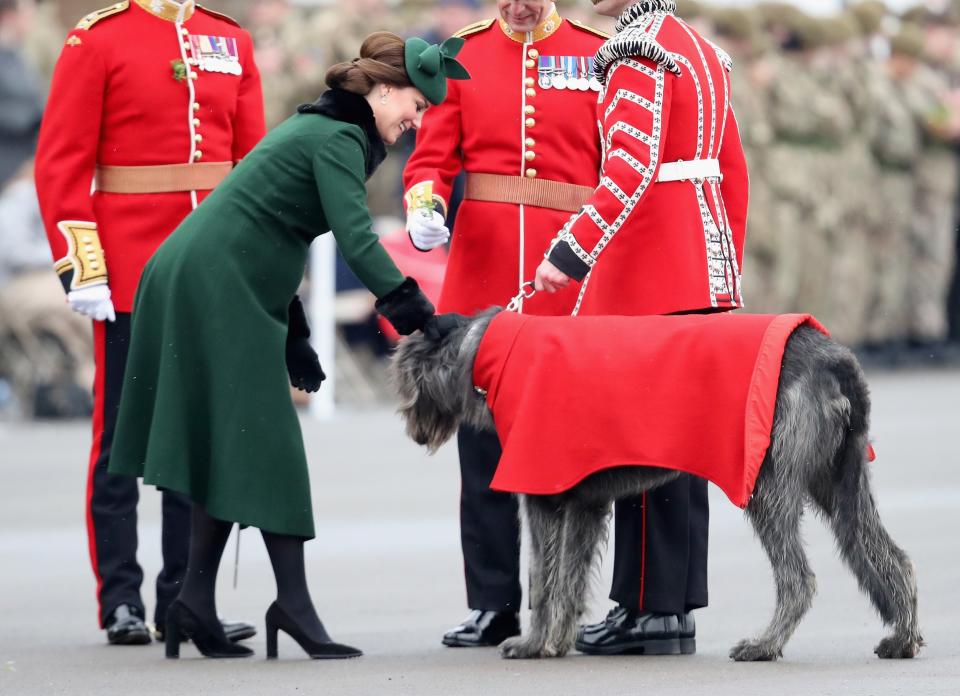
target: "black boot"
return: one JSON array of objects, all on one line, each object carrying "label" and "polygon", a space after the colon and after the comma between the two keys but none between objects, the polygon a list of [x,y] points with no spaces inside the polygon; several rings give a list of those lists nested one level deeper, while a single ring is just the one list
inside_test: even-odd
[{"label": "black boot", "polygon": [[496,646],[508,638],[520,634],[519,614],[512,611],[492,611],[474,610],[460,625],[444,634],[442,641],[444,645],[452,647],[473,647]]},{"label": "black boot", "polygon": [[277,586],[277,599],[269,608],[266,615],[267,658],[277,658],[277,631],[282,630],[295,639],[310,657],[316,659],[331,659],[355,657],[363,655],[359,649],[332,641],[317,613],[311,599],[306,581],[303,546],[304,538],[261,531],[273,568]]}]

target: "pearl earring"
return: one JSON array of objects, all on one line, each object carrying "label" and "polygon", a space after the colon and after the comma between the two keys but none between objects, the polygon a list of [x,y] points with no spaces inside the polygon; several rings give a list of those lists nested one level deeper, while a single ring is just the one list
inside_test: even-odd
[{"label": "pearl earring", "polygon": [[381,96],[380,103],[382,104],[386,104],[387,102],[387,98],[388,98],[386,93],[383,93]]}]

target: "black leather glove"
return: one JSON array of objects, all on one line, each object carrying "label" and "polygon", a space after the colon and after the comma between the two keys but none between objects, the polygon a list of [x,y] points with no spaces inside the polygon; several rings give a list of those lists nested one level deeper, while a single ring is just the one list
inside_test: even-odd
[{"label": "black leather glove", "polygon": [[449,333],[466,324],[471,320],[462,314],[454,313],[445,313],[447,314],[434,315],[427,320],[424,325],[422,330],[425,337],[434,342],[439,342],[446,337]]},{"label": "black leather glove", "polygon": [[389,321],[400,335],[407,335],[423,328],[428,319],[434,315],[436,309],[420,289],[416,281],[408,276],[400,285],[376,301],[375,309]]},{"label": "black leather glove", "polygon": [[286,363],[291,385],[298,389],[308,392],[316,392],[326,376],[322,369],[318,357],[309,342],[310,332],[302,304],[298,296],[294,296],[288,308],[288,331],[286,343]]}]

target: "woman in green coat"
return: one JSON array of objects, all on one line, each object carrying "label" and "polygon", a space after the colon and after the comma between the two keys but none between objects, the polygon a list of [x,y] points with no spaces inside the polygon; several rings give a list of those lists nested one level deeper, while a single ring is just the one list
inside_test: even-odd
[{"label": "woman in green coat", "polygon": [[178,657],[181,633],[190,637],[206,657],[247,656],[253,651],[227,641],[215,610],[214,583],[232,522],[261,528],[279,590],[266,615],[268,657],[276,657],[276,630],[285,630],[313,657],[353,657],[361,651],[331,641],[313,606],[305,578],[303,542],[315,536],[308,475],[301,431],[287,383],[314,392],[325,376],[311,347],[303,309],[295,293],[303,275],[311,240],[329,229],[352,270],[377,298],[376,307],[402,335],[434,325],[434,308],[410,277],[405,279],[377,240],[366,204],[365,182],[385,156],[385,143],[393,143],[406,129],[419,127],[424,110],[446,98],[446,78],[466,79],[467,73],[454,59],[463,39],[451,39],[440,46],[379,31],[365,39],[358,59],[332,67],[325,78],[330,90],[269,133],[156,252],[142,274],[133,314],[131,343],[109,471],[143,477],[144,482],[187,495],[193,502],[190,553],[182,590],[168,611],[165,630],[167,657]]}]

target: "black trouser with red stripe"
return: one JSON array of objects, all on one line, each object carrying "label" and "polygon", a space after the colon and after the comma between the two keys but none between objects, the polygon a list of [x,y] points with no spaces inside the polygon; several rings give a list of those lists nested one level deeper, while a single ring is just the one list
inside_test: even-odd
[{"label": "black trouser with red stripe", "polygon": [[634,610],[676,615],[707,605],[707,559],[709,512],[706,480],[683,474],[679,479],[638,496],[616,501],[614,520],[614,570],[610,598],[620,605]]},{"label": "black trouser with red stripe", "polygon": [[[90,557],[97,584],[99,615],[101,626],[119,604],[128,604],[133,612],[146,619],[140,590],[144,574],[136,559],[137,543],[137,505],[139,497],[137,478],[112,474],[107,471],[117,416],[130,338],[130,313],[117,313],[115,322],[94,322],[94,339],[96,370],[94,390],[93,439],[90,456],[87,492],[87,523]],[[190,528],[190,503],[183,495],[164,491],[162,501],[162,545],[163,567],[157,578],[155,623],[164,624],[166,609],[178,593],[187,562]]]},{"label": "black trouser with red stripe", "polygon": [[474,609],[519,612],[522,594],[519,578],[520,532],[517,501],[514,495],[489,489],[501,454],[500,444],[496,433],[479,431],[462,424],[458,433],[461,479],[460,527],[468,607]]},{"label": "black trouser with red stripe", "polygon": [[[614,570],[610,598],[622,606],[638,611],[668,614],[679,614],[708,605],[707,571],[709,508],[706,480],[686,474],[674,481],[638,496],[617,501],[614,508]],[[709,314],[726,310],[708,309],[676,312],[672,315]]]}]

